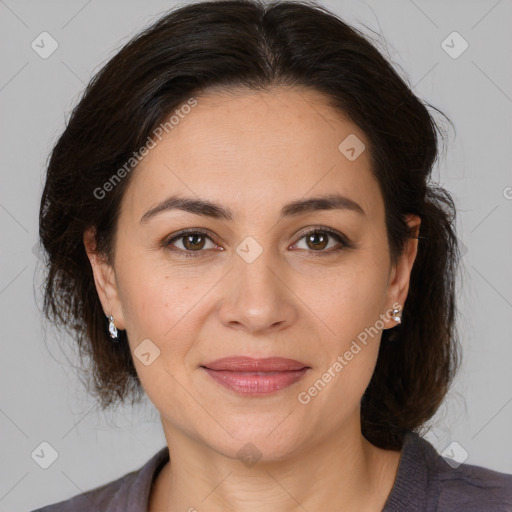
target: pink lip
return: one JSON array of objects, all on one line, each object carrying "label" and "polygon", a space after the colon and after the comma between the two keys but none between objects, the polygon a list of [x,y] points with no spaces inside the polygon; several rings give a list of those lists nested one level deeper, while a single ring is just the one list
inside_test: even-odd
[{"label": "pink lip", "polygon": [[269,394],[285,388],[300,380],[310,367],[299,361],[291,359],[276,357],[272,357],[261,359],[256,359],[244,356],[232,356],[207,363],[201,367],[216,381],[225,387],[240,394],[251,395]]},{"label": "pink lip", "polygon": [[246,356],[230,356],[206,363],[202,366],[212,370],[225,370],[239,372],[278,372],[296,370],[300,370],[309,366],[299,361],[291,359],[278,357],[272,357],[257,359]]}]

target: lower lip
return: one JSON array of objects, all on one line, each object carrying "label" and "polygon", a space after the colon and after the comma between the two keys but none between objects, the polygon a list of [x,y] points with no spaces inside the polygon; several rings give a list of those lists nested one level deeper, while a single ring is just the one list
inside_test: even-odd
[{"label": "lower lip", "polygon": [[202,367],[213,379],[225,387],[242,395],[261,395],[273,393],[288,387],[297,382],[302,378],[309,368],[304,368],[300,370],[258,373],[254,372],[238,372],[223,370],[212,370],[208,368]]}]

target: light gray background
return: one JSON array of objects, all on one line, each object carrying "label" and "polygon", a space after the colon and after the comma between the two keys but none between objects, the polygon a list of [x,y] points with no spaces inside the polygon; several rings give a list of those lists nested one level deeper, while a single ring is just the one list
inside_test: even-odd
[{"label": "light gray background", "polygon": [[[89,79],[128,39],[176,3],[169,1],[52,1],[0,0],[1,73],[0,78],[1,137],[0,206],[1,247],[0,258],[0,326],[2,343],[0,405],[0,511],[21,511],[60,501],[137,469],[166,443],[157,412],[147,398],[144,406],[133,410],[125,408],[111,414],[100,414],[76,376],[72,340],[64,335],[59,344],[51,325],[44,336],[40,312],[41,269],[33,249],[38,237],[38,208],[47,154],[63,128],[69,112]],[[449,1],[331,1],[321,2],[364,31],[363,24],[379,33],[389,59],[406,73],[417,94],[445,112],[456,124],[456,135],[450,130],[449,146],[434,175],[454,195],[459,212],[458,229],[465,248],[463,262],[468,277],[460,293],[460,325],[465,360],[454,387],[434,421],[435,428],[426,436],[441,453],[454,440],[470,454],[466,462],[512,473],[512,450],[510,436],[512,422],[511,329],[512,303],[512,176],[510,159],[512,99],[512,4],[511,0]],[[45,30],[57,40],[59,48],[46,61],[33,51],[30,43]],[[59,457],[46,471],[34,462],[30,453],[45,440],[57,450]],[[469,43],[469,47],[457,60],[447,55],[440,43],[455,30]]]}]

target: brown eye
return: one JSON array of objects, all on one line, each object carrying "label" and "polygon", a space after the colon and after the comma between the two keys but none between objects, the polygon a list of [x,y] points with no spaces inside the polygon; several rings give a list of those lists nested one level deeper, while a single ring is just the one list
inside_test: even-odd
[{"label": "brown eye", "polygon": [[196,256],[192,253],[198,253],[197,256],[198,256],[207,249],[213,249],[219,246],[212,241],[211,237],[204,232],[196,230],[191,230],[189,231],[183,231],[170,239],[164,244],[167,249],[174,251],[172,252],[182,253],[186,256]]},{"label": "brown eye", "polygon": [[317,228],[303,234],[299,241],[294,247],[297,247],[299,243],[303,240],[305,241],[305,247],[299,247],[299,249],[305,249],[313,252],[328,253],[336,252],[344,248],[350,247],[350,244],[344,236],[337,232],[328,228]]},{"label": "brown eye", "polygon": [[321,232],[315,232],[310,234],[305,237],[309,248],[316,250],[317,249],[321,250],[325,248],[328,244],[329,235]]},{"label": "brown eye", "polygon": [[181,237],[183,245],[187,250],[199,250],[203,248],[205,244],[206,237],[199,233],[195,234],[188,234],[182,237]]}]

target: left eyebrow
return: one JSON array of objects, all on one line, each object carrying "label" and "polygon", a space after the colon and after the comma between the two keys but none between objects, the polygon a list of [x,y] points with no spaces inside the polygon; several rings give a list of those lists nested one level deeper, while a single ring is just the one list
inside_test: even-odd
[{"label": "left eyebrow", "polygon": [[[171,196],[146,212],[141,218],[140,223],[142,224],[147,222],[156,215],[164,211],[176,210],[180,210],[203,216],[229,221],[233,221],[235,216],[230,209],[204,199],[196,199],[177,196]],[[286,217],[303,215],[317,211],[339,209],[353,211],[365,216],[365,213],[361,206],[350,198],[336,194],[329,195],[297,200],[287,204],[282,207],[280,215],[280,219]]]},{"label": "left eyebrow", "polygon": [[280,219],[287,216],[296,216],[322,210],[328,210],[339,209],[353,211],[365,216],[363,208],[358,203],[347,197],[337,194],[330,194],[332,195],[321,196],[292,202],[284,206],[281,211]]}]

